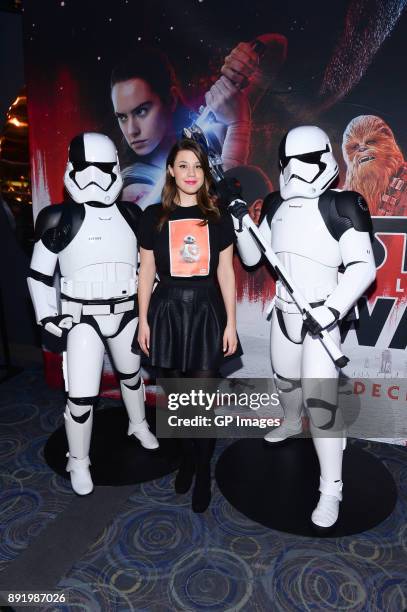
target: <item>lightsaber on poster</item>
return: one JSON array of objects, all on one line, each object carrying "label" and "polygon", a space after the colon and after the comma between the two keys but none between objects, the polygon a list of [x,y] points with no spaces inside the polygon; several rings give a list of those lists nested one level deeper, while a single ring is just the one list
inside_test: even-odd
[{"label": "lightsaber on poster", "polygon": [[[208,106],[200,108],[200,113],[198,117],[194,123],[192,127],[196,126],[204,132],[208,125],[208,124],[212,123],[215,119],[214,115],[211,110]],[[266,49],[266,43],[268,38],[273,37],[273,35],[264,35],[260,36],[249,44],[255,53],[256,51],[258,58],[259,63],[265,53]],[[238,86],[240,89],[244,89],[248,85],[249,81],[248,81],[247,77],[242,85]]]},{"label": "lightsaber on poster", "polygon": [[[223,178],[222,157],[221,159],[222,147],[212,126],[216,123],[216,118],[209,106],[201,106],[198,116],[189,127],[183,129],[183,135],[199,143],[206,150],[213,177],[218,181]],[[276,55],[276,64],[279,66],[286,54],[286,48],[285,39],[275,34],[263,34],[250,43],[251,48],[257,55],[258,64],[263,59],[267,51]],[[243,80],[240,84],[233,83],[241,90],[244,89],[249,85],[249,79],[245,76]]]},{"label": "lightsaber on poster", "polygon": [[[312,315],[312,308],[294,282],[290,277],[288,272],[284,265],[275,253],[268,242],[262,235],[259,230],[250,217],[248,212],[243,216],[234,214],[234,207],[240,203],[246,204],[242,199],[235,199],[230,204],[228,208],[231,214],[242,221],[242,223],[248,230],[265,256],[272,266],[280,281],[282,282],[299,309],[304,320],[319,325]],[[346,366],[349,360],[341,351],[329,334],[327,330],[321,330],[317,335],[328,353],[337,367],[342,368]]]}]

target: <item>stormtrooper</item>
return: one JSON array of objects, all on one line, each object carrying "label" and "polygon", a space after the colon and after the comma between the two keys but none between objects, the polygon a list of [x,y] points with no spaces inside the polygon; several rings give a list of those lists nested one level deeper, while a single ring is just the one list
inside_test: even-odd
[{"label": "stormtrooper", "polygon": [[[89,452],[92,428],[93,407],[98,395],[105,348],[109,350],[119,377],[122,396],[129,418],[128,435],[134,435],[146,449],[156,449],[158,444],[145,419],[143,382],[140,375],[140,357],[131,352],[131,344],[137,326],[136,290],[137,247],[136,228],[141,210],[136,205],[116,200],[122,188],[117,152],[113,143],[106,135],[95,133],[85,133],[75,137],[69,147],[69,157],[63,183],[74,201],[45,207],[39,214],[35,226],[35,242],[28,282],[37,322],[53,335],[66,338],[66,350],[63,354],[63,372],[68,395],[64,418],[69,450],[67,466],[73,490],[80,495],[87,495],[94,489],[90,473]],[[60,299],[52,283],[57,263],[61,272]]]},{"label": "stormtrooper", "polygon": [[[271,362],[276,385],[284,412],[284,419],[282,425],[265,435],[265,440],[272,444],[302,433],[301,412],[306,407],[310,418],[310,427],[320,467],[319,501],[311,516],[312,523],[322,530],[332,527],[338,519],[339,503],[342,499],[342,459],[346,441],[343,425],[337,406],[338,380],[339,370],[322,343],[320,335],[323,329],[327,331],[339,348],[340,344],[339,321],[351,310],[359,298],[374,280],[376,271],[371,242],[372,225],[369,210],[362,196],[355,192],[328,189],[339,173],[328,136],[316,126],[300,126],[289,131],[280,145],[280,191],[272,193],[265,199],[258,229],[268,242],[311,307],[312,318],[304,318],[285,283],[277,282],[271,325]],[[238,250],[244,263],[249,266],[257,265],[263,252],[254,236],[241,222],[247,212],[245,204],[236,200],[232,207]]]}]

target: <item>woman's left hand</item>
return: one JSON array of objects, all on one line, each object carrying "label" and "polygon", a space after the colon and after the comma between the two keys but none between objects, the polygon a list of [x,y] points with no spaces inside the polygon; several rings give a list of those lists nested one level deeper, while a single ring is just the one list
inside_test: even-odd
[{"label": "woman's left hand", "polygon": [[235,326],[227,325],[224,332],[223,339],[223,351],[225,357],[232,355],[236,351],[237,347],[237,335]]}]

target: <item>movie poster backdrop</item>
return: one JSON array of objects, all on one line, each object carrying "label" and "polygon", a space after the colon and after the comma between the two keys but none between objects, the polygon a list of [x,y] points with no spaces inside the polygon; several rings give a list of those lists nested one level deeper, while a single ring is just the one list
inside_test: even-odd
[{"label": "movie poster backdrop", "polygon": [[[362,383],[354,389],[364,401],[388,410],[405,408],[407,369],[407,254],[406,245],[407,223],[407,136],[406,121],[407,95],[403,66],[407,48],[406,0],[352,0],[329,2],[242,1],[237,4],[212,0],[82,2],[53,0],[29,1],[24,4],[25,54],[28,94],[34,217],[42,207],[64,201],[63,178],[69,141],[81,131],[96,131],[108,134],[118,146],[124,182],[124,198],[143,208],[159,200],[168,150],[183,128],[191,124],[201,105],[210,104],[217,121],[212,127],[221,144],[225,167],[236,169],[254,220],[258,220],[264,196],[278,186],[278,146],[286,130],[300,124],[317,124],[329,134],[340,169],[339,187],[357,190],[366,197],[374,222],[377,281],[358,305],[359,319],[342,322],[343,350],[351,359],[343,374]],[[267,264],[250,271],[243,268],[235,256],[238,298],[238,331],[245,353],[232,376],[270,377],[268,308],[274,295],[275,282]],[[136,78],[138,86],[130,90],[114,84]],[[122,112],[129,100],[135,103],[132,114]],[[52,369],[53,355],[47,354],[48,369]],[[364,379],[376,379],[371,385]]]}]

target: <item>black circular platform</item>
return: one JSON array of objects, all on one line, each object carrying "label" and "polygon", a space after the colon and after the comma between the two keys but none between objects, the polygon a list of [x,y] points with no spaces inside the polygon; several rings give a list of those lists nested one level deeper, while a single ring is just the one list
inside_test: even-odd
[{"label": "black circular platform", "polygon": [[[92,479],[95,485],[118,486],[145,482],[159,478],[177,469],[179,463],[178,446],[176,440],[160,439],[160,448],[156,450],[145,450],[134,436],[127,436],[128,418],[123,404],[111,407],[95,410],[90,452],[91,468]],[[44,449],[44,454],[47,464],[59,475],[69,479],[69,475],[66,471],[67,460],[66,455],[68,448],[64,425],[62,426],[49,437]]]},{"label": "black circular platform", "polygon": [[[315,537],[320,535],[313,530],[310,518],[319,498],[319,464],[311,439],[293,439],[277,445],[272,445],[259,439],[242,439],[230,445],[219,458],[216,468],[216,479],[221,492],[236,509],[249,518],[269,528],[298,535]],[[344,486],[339,519],[332,531],[326,534],[330,537],[345,536],[363,532],[383,522],[393,511],[397,498],[397,489],[391,474],[379,459],[361,448],[361,443],[348,441],[348,446],[344,454],[343,467],[343,478]]]}]

